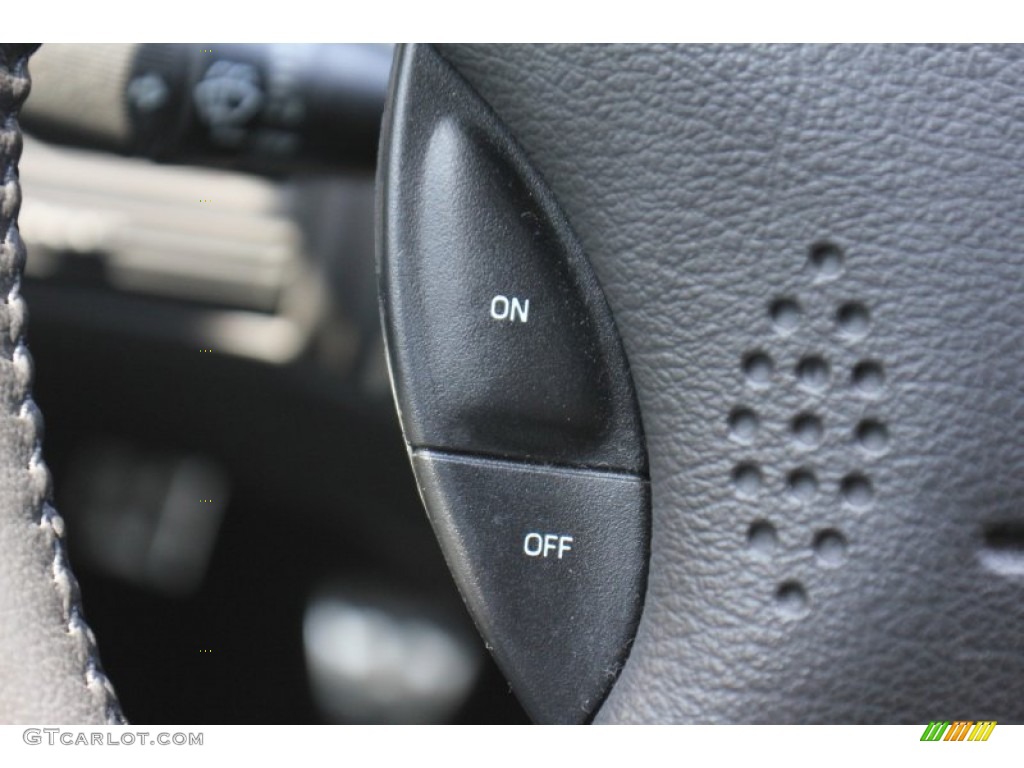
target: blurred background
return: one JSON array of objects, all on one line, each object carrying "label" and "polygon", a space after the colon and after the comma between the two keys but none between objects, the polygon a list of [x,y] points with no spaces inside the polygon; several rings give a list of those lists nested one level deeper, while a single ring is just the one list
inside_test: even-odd
[{"label": "blurred background", "polygon": [[28,340],[36,365],[35,396],[46,418],[45,456],[53,474],[57,507],[67,522],[69,551],[104,664],[130,721],[140,723],[526,722],[467,615],[422,510],[394,412],[381,343],[374,274],[373,227],[375,149],[391,55],[390,46],[196,46],[44,46],[29,65],[34,86],[23,116],[21,231],[29,252],[23,291],[31,312]]}]

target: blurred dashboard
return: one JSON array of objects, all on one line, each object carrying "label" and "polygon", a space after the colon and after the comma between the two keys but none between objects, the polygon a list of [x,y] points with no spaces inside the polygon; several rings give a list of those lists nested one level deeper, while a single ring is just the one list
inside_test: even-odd
[{"label": "blurred dashboard", "polygon": [[373,262],[373,178],[364,173],[269,180],[220,170],[175,167],[52,146],[26,138],[21,168],[24,199],[20,226],[29,251],[24,290],[31,312],[29,340],[36,367],[35,393],[48,425],[45,443],[58,508],[67,521],[70,553],[105,665],[130,721],[143,722],[522,722],[525,717],[471,625],[423,513],[395,419],[379,333]]}]

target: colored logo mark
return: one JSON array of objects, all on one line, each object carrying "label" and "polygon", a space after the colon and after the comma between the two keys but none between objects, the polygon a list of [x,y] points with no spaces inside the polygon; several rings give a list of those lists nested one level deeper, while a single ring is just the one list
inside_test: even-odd
[{"label": "colored logo mark", "polygon": [[926,727],[920,741],[987,741],[998,722],[995,721],[931,721]]}]

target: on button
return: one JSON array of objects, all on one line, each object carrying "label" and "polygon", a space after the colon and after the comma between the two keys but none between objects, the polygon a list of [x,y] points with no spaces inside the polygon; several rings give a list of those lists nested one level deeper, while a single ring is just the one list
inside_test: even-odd
[{"label": "on button", "polygon": [[448,111],[444,97],[436,94],[413,107],[416,129],[394,134],[384,162],[401,173],[382,172],[381,294],[388,353],[406,438],[412,446],[644,474],[647,470],[639,412],[623,349],[607,303],[579,242],[547,188],[514,146],[494,132],[502,130],[487,116]]}]

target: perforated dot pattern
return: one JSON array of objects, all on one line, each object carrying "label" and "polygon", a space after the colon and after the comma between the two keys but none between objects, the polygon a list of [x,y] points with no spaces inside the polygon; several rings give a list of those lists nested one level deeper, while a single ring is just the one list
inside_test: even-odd
[{"label": "perforated dot pattern", "polygon": [[[854,297],[821,301],[826,286],[836,286],[855,264],[841,245],[824,239],[808,247],[803,288],[796,294],[771,297],[766,304],[766,335],[753,341],[736,365],[744,383],[745,399],[732,404],[726,415],[726,432],[736,459],[729,481],[738,500],[749,504],[752,517],[746,532],[746,546],[751,557],[763,561],[776,555],[784,548],[806,548],[817,566],[826,569],[841,568],[852,545],[843,529],[844,516],[869,514],[880,491],[871,478],[870,464],[886,453],[890,440],[889,426],[871,404],[883,394],[886,380],[884,362],[859,355],[858,345],[870,335],[873,319],[870,306]],[[777,614],[785,620],[801,619],[815,609],[814,597],[799,577],[783,575],[771,594]],[[770,520],[760,513],[762,507],[785,511],[786,505],[759,505],[758,499],[779,495],[792,505],[820,509],[821,527],[803,531],[780,511]],[[766,465],[758,448],[772,441],[785,441],[787,466]],[[823,458],[823,446],[843,446],[841,463]],[[786,420],[778,419],[782,403],[795,405]],[[853,409],[835,407],[840,400],[859,403]],[[836,413],[855,413],[845,421],[835,419]]]}]

